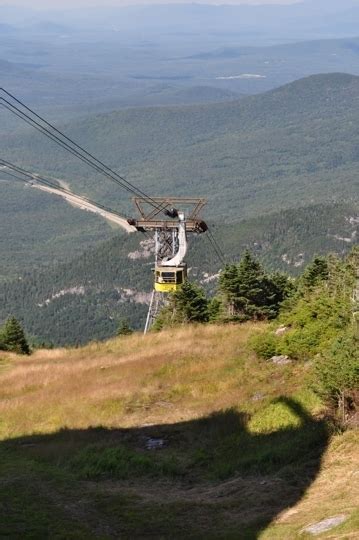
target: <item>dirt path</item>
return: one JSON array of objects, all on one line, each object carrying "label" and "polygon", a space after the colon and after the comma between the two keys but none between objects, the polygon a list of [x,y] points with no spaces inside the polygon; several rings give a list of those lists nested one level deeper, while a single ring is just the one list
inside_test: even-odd
[{"label": "dirt path", "polygon": [[[126,219],[103,209],[77,195],[64,192],[55,188],[44,186],[34,182],[31,186],[45,192],[60,196],[72,206],[77,207],[83,210],[94,213],[113,223],[118,225],[128,233],[131,233],[136,231],[135,227],[129,225]],[[62,186],[69,191],[68,183],[61,181]]]}]

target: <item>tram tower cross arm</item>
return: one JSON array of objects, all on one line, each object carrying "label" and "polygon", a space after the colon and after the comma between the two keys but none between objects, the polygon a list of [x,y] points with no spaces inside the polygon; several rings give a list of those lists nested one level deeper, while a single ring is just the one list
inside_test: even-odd
[{"label": "tram tower cross arm", "polygon": [[132,200],[139,214],[138,218],[128,219],[128,223],[137,228],[137,230],[142,232],[147,231],[165,230],[178,229],[178,222],[179,212],[185,212],[186,218],[186,232],[199,234],[206,232],[208,228],[206,224],[200,216],[202,210],[207,203],[206,199],[200,198],[154,197],[150,199],[136,197]]}]

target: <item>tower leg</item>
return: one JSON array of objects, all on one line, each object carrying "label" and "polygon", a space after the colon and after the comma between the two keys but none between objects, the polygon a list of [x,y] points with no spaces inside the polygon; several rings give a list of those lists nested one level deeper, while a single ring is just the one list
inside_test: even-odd
[{"label": "tower leg", "polygon": [[145,326],[144,333],[145,335],[149,331],[156,319],[159,313],[166,303],[166,296],[164,293],[153,290],[151,297],[150,303]]}]

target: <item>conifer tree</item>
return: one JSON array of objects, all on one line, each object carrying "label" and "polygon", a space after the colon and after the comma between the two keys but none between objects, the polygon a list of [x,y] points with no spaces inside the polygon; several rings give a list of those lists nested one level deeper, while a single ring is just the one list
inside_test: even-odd
[{"label": "conifer tree", "polygon": [[187,280],[186,280],[180,289],[173,294],[173,307],[176,321],[181,322],[198,322],[203,323],[208,322],[209,318],[208,303],[206,296],[203,290],[195,284]]},{"label": "conifer tree", "polygon": [[264,272],[259,262],[253,258],[250,252],[246,250],[238,267],[238,292],[236,302],[236,311],[252,318],[259,314],[259,307],[264,306],[266,302],[265,293],[266,286]]},{"label": "conifer tree", "polygon": [[219,320],[220,320],[223,309],[222,303],[219,298],[215,297],[214,297],[209,300],[208,304],[208,308],[209,322],[215,322]]},{"label": "conifer tree", "polygon": [[228,264],[221,273],[219,279],[219,287],[221,292],[224,299],[224,302],[227,307],[227,311],[229,316],[234,316],[236,307],[235,302],[237,297],[238,287],[238,266],[234,264]]},{"label": "conifer tree", "polygon": [[324,281],[328,280],[329,275],[329,271],[328,262],[324,257],[315,257],[312,262],[312,263],[307,266],[303,274],[301,279],[303,284],[306,288],[314,287]]},{"label": "conifer tree", "polygon": [[0,342],[2,342],[5,349],[9,351],[18,353],[19,354],[30,354],[30,348],[27,341],[23,330],[20,324],[16,318],[12,316],[8,318],[1,332]]},{"label": "conifer tree", "polygon": [[155,330],[160,330],[168,326],[186,323],[207,323],[210,319],[209,304],[203,289],[192,283],[186,280],[180,289],[173,293],[169,298],[168,305],[164,307],[157,318],[153,328]]},{"label": "conifer tree", "polygon": [[123,336],[130,335],[133,333],[133,329],[130,326],[127,319],[122,319],[120,322],[119,327],[117,332],[117,336]]},{"label": "conifer tree", "polygon": [[290,292],[291,288],[288,278],[282,274],[277,273],[272,276],[266,274],[260,263],[246,250],[239,265],[228,265],[221,274],[219,284],[221,294],[227,307],[228,316],[240,320],[271,318],[275,317],[278,313],[280,304]]}]

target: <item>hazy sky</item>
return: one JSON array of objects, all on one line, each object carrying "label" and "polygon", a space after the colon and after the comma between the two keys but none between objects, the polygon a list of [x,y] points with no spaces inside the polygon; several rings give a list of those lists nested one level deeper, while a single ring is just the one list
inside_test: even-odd
[{"label": "hazy sky", "polygon": [[166,4],[175,3],[193,3],[216,4],[284,4],[290,4],[300,1],[298,0],[0,0],[0,5],[17,6],[21,5],[30,8],[57,8],[83,7],[86,6],[102,6],[107,5],[116,6],[142,4],[158,4],[162,3]]}]

